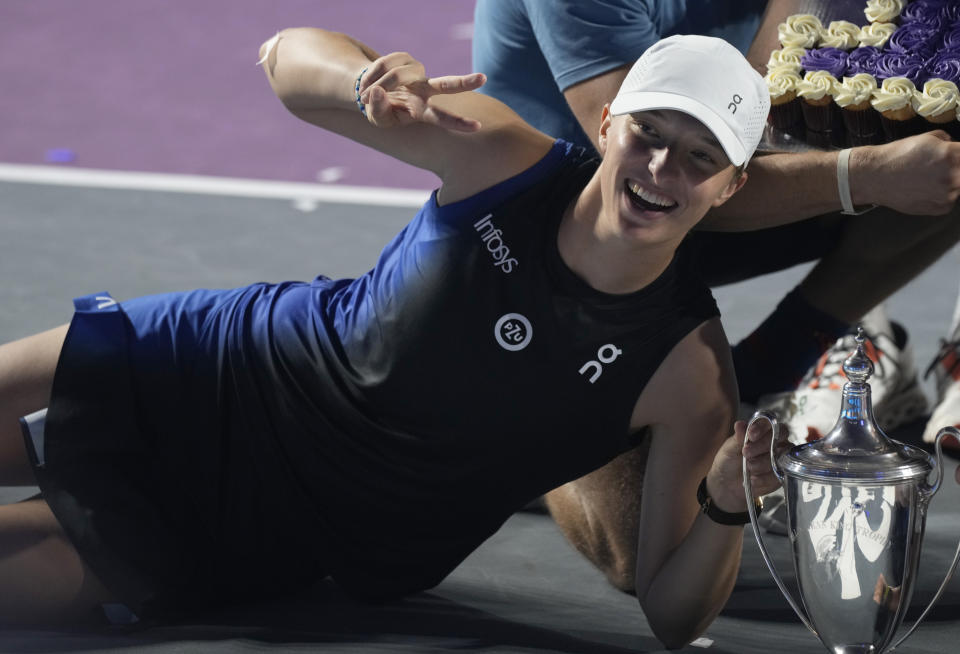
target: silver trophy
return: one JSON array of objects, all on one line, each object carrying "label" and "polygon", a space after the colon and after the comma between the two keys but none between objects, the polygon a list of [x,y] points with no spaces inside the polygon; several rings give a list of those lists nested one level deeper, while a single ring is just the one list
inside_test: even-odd
[{"label": "silver trophy", "polygon": [[863,329],[858,330],[856,350],[842,366],[848,380],[843,389],[839,419],[831,431],[821,440],[796,446],[777,456],[779,433],[776,415],[765,411],[756,411],[749,424],[766,419],[773,431],[770,454],[772,467],[784,490],[795,573],[803,610],[797,603],[779,575],[769,555],[758,525],[751,484],[744,462],[744,486],[751,520],[761,553],[778,586],[802,622],[834,654],[884,654],[901,644],[918,626],[946,588],[960,558],[960,544],[941,587],[915,623],[891,646],[910,604],[920,556],[929,501],[938,490],[943,478],[942,440],[948,433],[960,438],[959,430],[947,426],[938,433],[935,446],[936,460],[921,449],[889,439],[876,425],[872,410],[869,379],[874,367],[864,351]]}]

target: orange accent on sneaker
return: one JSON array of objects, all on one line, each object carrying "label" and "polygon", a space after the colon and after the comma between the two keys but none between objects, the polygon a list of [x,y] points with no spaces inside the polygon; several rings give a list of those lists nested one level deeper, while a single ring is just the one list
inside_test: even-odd
[{"label": "orange accent on sneaker", "polygon": [[[812,442],[822,439],[823,435],[817,428],[812,426],[807,426],[807,433],[806,442]],[[960,446],[960,443],[957,444]]]},{"label": "orange accent on sneaker", "polygon": [[809,383],[809,388],[816,389],[820,387],[820,377],[824,370],[829,356],[829,351],[823,353],[817,362],[813,375],[813,380]]},{"label": "orange accent on sneaker", "polygon": [[814,373],[814,377],[819,377],[822,373],[824,369],[828,359],[829,353],[825,352],[826,353],[822,354],[817,363]]},{"label": "orange accent on sneaker", "polygon": [[872,362],[878,363],[882,352],[877,349],[869,338],[865,340],[864,347],[865,353]]}]

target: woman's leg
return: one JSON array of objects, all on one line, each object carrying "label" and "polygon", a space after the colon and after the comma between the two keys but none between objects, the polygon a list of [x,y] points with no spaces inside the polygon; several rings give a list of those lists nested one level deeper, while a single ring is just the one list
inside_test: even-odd
[{"label": "woman's leg", "polygon": [[[93,618],[100,604],[111,601],[110,595],[89,569],[68,539],[45,501],[35,499],[0,507],[0,625],[57,624],[80,622]],[[65,325],[48,331],[0,346],[0,486],[34,485],[36,481],[26,451],[18,419],[48,405],[55,370],[67,329]]]},{"label": "woman's leg", "polygon": [[10,486],[35,485],[35,480],[25,447],[18,418],[46,407],[49,401],[54,374],[68,326],[64,325],[53,329],[0,346],[0,486]]},{"label": "woman's leg", "polygon": [[83,561],[64,533],[47,504],[41,498],[0,507],[0,626],[27,625],[45,625],[79,623],[102,618],[98,613],[101,604],[115,601]]},{"label": "woman's leg", "polygon": [[[643,475],[649,455],[651,436],[648,431],[640,445],[619,456],[601,468],[551,491],[545,497],[546,503],[552,517],[570,543],[604,573],[610,583],[620,590],[631,593],[635,592],[635,581],[638,533],[643,483]],[[617,525],[617,530],[604,529],[604,525]]]}]

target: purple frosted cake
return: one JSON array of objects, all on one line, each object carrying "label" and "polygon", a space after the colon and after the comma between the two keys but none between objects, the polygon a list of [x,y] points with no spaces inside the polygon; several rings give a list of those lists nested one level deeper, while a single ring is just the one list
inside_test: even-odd
[{"label": "purple frosted cake", "polygon": [[940,52],[934,57],[926,61],[924,74],[925,80],[940,79],[950,81],[956,84],[960,84],[960,50]]},{"label": "purple frosted cake", "polygon": [[946,23],[951,22],[944,10],[950,4],[945,0],[913,0],[902,9],[900,16],[900,22],[904,25],[915,22],[922,22],[941,27]]},{"label": "purple frosted cake", "polygon": [[[950,26],[943,33],[941,44],[941,49],[938,53],[938,55],[945,51],[960,50],[960,20],[958,23]],[[960,3],[956,6],[960,7]]]},{"label": "purple frosted cake", "polygon": [[958,4],[947,0],[912,0],[900,13],[900,22],[904,25],[908,23],[919,22],[942,25],[947,25],[955,21],[954,16],[960,18],[955,9],[947,9],[952,5]]},{"label": "purple frosted cake", "polygon": [[876,60],[882,54],[879,48],[871,46],[862,46],[851,51],[847,58],[847,69],[844,75],[851,76],[858,74],[865,73],[873,76],[877,73]]},{"label": "purple frosted cake", "polygon": [[804,72],[821,71],[827,71],[837,80],[841,79],[847,70],[848,53],[841,49],[830,47],[825,47],[807,50],[806,54],[800,60],[801,67]]},{"label": "purple frosted cake", "polygon": [[960,3],[956,2],[949,2],[941,8],[941,16],[943,19],[945,24],[950,25],[954,25],[960,21]]},{"label": "purple frosted cake", "polygon": [[925,60],[936,53],[942,42],[942,35],[943,31],[940,26],[936,26],[923,22],[917,21],[901,25],[890,37],[885,47],[886,52],[919,56]]},{"label": "purple frosted cake", "polygon": [[911,81],[915,86],[922,83],[925,73],[925,66],[926,60],[920,55],[909,53],[884,52],[874,60],[875,71],[874,75],[879,82],[891,78],[903,77]]}]

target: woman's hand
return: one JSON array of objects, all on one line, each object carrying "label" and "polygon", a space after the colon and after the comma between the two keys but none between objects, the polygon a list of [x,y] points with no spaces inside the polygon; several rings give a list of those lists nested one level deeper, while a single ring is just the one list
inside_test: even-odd
[{"label": "woman's hand", "polygon": [[[759,497],[779,488],[780,484],[772,470],[770,458],[770,446],[772,431],[768,422],[764,420],[758,420],[747,431],[747,421],[738,420],[734,426],[734,434],[727,439],[717,454],[707,478],[707,489],[715,505],[726,512],[741,512],[747,509],[743,485],[742,462],[745,457],[754,497]],[[789,441],[781,436],[777,446],[777,456],[790,447]],[[780,424],[780,430],[786,429],[786,425]]]},{"label": "woman's hand", "polygon": [[478,73],[431,78],[426,77],[423,64],[406,53],[396,52],[381,57],[372,62],[360,79],[358,94],[365,107],[368,120],[379,127],[400,126],[418,122],[433,124],[446,129],[455,131],[472,132],[480,129],[479,121],[454,114],[431,102],[434,95],[453,94],[475,90],[486,81],[485,75]]}]

